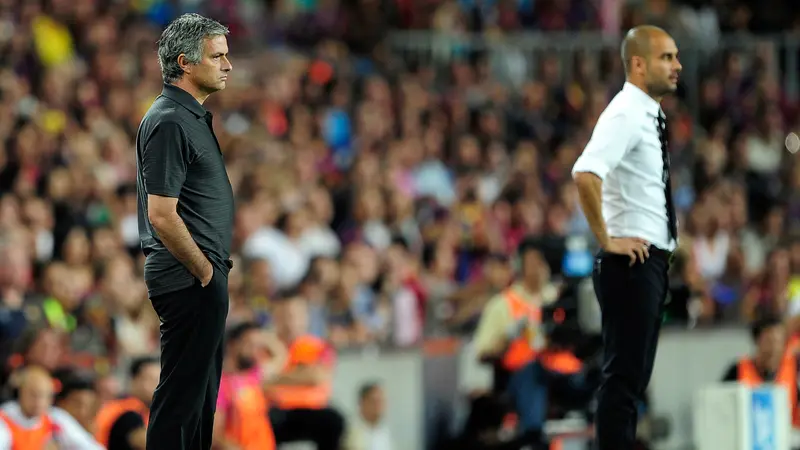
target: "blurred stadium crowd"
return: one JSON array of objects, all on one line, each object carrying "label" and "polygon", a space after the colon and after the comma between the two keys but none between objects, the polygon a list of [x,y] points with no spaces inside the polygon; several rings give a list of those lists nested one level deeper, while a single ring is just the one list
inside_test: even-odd
[{"label": "blurred stadium crowd", "polygon": [[[200,10],[230,26],[233,70],[228,89],[208,100],[237,200],[235,269],[230,274],[231,324],[250,320],[269,327],[274,299],[289,291],[306,298],[311,332],[341,348],[366,345],[413,346],[431,335],[471,333],[488,299],[508,285],[515,275],[511,257],[523,236],[590,238],[569,173],[599,114],[624,80],[615,47],[600,53],[547,54],[537,60],[536,77],[511,84],[496,77],[490,56],[469,50],[445,63],[395,53],[385,38],[390,28],[431,29],[453,33],[482,32],[488,37],[521,30],[548,31],[609,30],[644,22],[659,24],[676,33],[711,42],[727,31],[743,36],[774,29],[800,31],[800,16],[789,2],[775,2],[775,9],[746,4],[715,10],[716,2],[646,0],[629,7],[618,23],[608,21],[600,2],[570,1],[273,0],[146,1],[62,0],[26,1],[0,0],[0,359],[6,380],[16,367],[33,360],[49,369],[75,364],[99,373],[113,396],[115,371],[133,358],[158,353],[158,320],[146,296],[136,218],[134,139],[141,116],[161,90],[162,82],[154,48],[162,26],[178,12]],[[764,311],[788,317],[800,314],[800,202],[800,166],[786,149],[788,132],[800,133],[799,103],[784,91],[785,57],[768,42],[743,51],[717,51],[711,43],[698,66],[696,90],[699,108],[689,107],[685,95],[663,101],[673,124],[671,137],[676,199],[681,215],[681,257],[676,268],[673,293],[687,317],[701,325],[749,321]]]}]

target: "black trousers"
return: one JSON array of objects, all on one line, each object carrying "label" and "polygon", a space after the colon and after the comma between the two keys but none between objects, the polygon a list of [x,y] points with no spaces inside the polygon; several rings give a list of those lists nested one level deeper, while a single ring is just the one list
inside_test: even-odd
[{"label": "black trousers", "polygon": [[199,280],[189,288],[153,297],[151,301],[161,321],[161,369],[160,380],[153,397],[147,434],[146,450],[210,450],[212,443],[212,431],[223,361],[223,339],[229,304],[227,275],[215,267],[212,279],[206,287],[201,287]]},{"label": "black trousers", "polygon": [[316,450],[339,450],[345,427],[344,418],[339,412],[331,408],[319,409],[301,409],[283,410],[274,408],[270,410],[269,416],[275,436],[276,443],[280,445],[285,443],[303,441],[314,442]]},{"label": "black trousers", "polygon": [[601,450],[632,450],[634,446],[638,416],[638,406],[644,395],[652,374],[665,300],[667,294],[670,257],[668,252],[650,247],[650,257],[643,263],[638,262],[630,266],[630,257],[601,252],[596,256],[593,273],[594,286],[602,314],[602,334],[604,349],[604,362],[602,372],[602,382],[597,394],[596,431],[596,449]]}]

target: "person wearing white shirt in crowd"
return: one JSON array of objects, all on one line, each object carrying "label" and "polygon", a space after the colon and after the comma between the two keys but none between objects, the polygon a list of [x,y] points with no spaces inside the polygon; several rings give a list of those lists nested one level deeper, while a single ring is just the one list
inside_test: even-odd
[{"label": "person wearing white shirt in crowd", "polygon": [[604,351],[603,381],[597,394],[596,443],[598,450],[631,450],[634,446],[638,416],[637,408],[644,395],[652,373],[663,309],[668,287],[668,270],[672,255],[677,245],[677,222],[671,194],[666,118],[659,104],[663,96],[675,92],[681,67],[675,42],[664,30],[653,26],[640,26],[629,31],[623,41],[621,52],[626,74],[626,83],[598,119],[590,141],[574,165],[573,173],[584,213],[601,249],[596,258],[593,273],[595,291],[601,308]]},{"label": "person wearing white shirt in crowd", "polygon": [[23,370],[19,378],[18,400],[0,404],[0,450],[14,450],[20,448],[43,450],[103,450],[104,448],[68,413],[60,408],[52,406],[54,398],[54,381],[45,370],[37,367],[30,367]]},{"label": "person wearing white shirt in crowd", "polygon": [[375,382],[363,385],[359,392],[359,413],[357,417],[349,421],[349,427],[344,440],[343,450],[396,450],[389,428],[384,420],[385,408],[385,395],[381,386]]}]

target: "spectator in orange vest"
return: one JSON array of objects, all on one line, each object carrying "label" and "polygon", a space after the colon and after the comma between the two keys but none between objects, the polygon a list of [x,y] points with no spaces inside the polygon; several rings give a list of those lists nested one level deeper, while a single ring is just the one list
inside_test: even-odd
[{"label": "spectator in orange vest", "polygon": [[800,397],[797,380],[799,370],[797,354],[793,351],[787,351],[787,333],[785,325],[779,317],[773,316],[766,316],[755,321],[750,330],[756,347],[754,356],[744,358],[732,364],[723,377],[723,382],[736,381],[752,387],[765,383],[774,383],[785,387],[789,397],[793,427],[800,428],[800,409],[797,402]]},{"label": "spectator in orange vest", "polygon": [[518,431],[528,436],[523,439],[535,446],[541,445],[543,427],[547,412],[550,386],[557,382],[566,381],[566,385],[583,395],[591,390],[583,378],[583,364],[570,352],[563,349],[547,348],[548,343],[542,323],[542,307],[557,301],[558,294],[556,288],[549,284],[550,272],[536,240],[526,238],[520,245],[518,251],[520,280],[490,300],[485,309],[475,336],[475,347],[481,362],[492,364],[495,369],[494,394],[509,393],[512,398],[515,412],[519,416]]},{"label": "spectator in orange vest", "polygon": [[0,450],[55,450],[64,449],[103,450],[102,446],[71,416],[65,411],[52,405],[54,398],[55,382],[47,371],[37,366],[29,366],[19,373],[18,383],[18,400],[5,403],[0,408]]},{"label": "spectator in orange vest", "polygon": [[146,429],[149,419],[151,401],[160,377],[160,367],[158,359],[154,357],[143,357],[135,359],[131,364],[130,373],[130,387],[128,395],[106,403],[101,409],[97,416],[96,423],[96,438],[110,450],[144,450],[146,441]]},{"label": "spectator in orange vest", "polygon": [[550,270],[543,256],[532,241],[527,240],[522,242],[518,250],[519,280],[497,295],[490,299],[483,312],[475,336],[476,351],[481,362],[492,365],[494,369],[494,392],[499,393],[504,392],[512,373],[524,367],[535,359],[538,352],[544,347],[545,343],[541,322],[541,310],[544,305],[554,302],[557,298],[557,290],[549,284]]},{"label": "spectator in orange vest", "polygon": [[[245,322],[235,326],[228,331],[226,338],[226,350],[215,416],[213,438],[215,447],[219,450],[275,450],[274,434],[268,416],[269,404],[264,391],[264,382],[281,369],[286,361],[286,349],[275,336],[268,333],[253,322]],[[260,364],[263,359],[267,360]]]},{"label": "spectator in orange vest", "polygon": [[308,313],[306,300],[297,296],[290,296],[276,303],[274,313],[275,329],[279,338],[288,347],[288,360],[280,372],[268,381],[266,387],[269,399],[273,407],[270,412],[270,419],[272,423],[277,443],[305,441],[313,442],[318,450],[338,450],[344,430],[344,420],[341,414],[329,406],[331,394],[333,373],[336,353],[330,344],[308,333]]},{"label": "spectator in orange vest", "polygon": [[61,388],[56,396],[55,404],[70,414],[88,432],[94,434],[95,419],[98,411],[98,396],[94,388],[92,380],[81,376],[71,371],[66,371],[57,377],[61,385]]}]

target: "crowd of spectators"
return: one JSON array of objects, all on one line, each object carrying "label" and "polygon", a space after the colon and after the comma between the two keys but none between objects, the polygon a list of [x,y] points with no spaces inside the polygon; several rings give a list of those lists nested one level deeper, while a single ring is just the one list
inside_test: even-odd
[{"label": "crowd of spectators", "polygon": [[[208,101],[237,200],[235,268],[230,275],[231,322],[250,320],[269,325],[271,302],[279,292],[296,291],[309,301],[312,331],[341,347],[366,344],[415,345],[429,333],[451,333],[472,328],[486,301],[514,277],[510,256],[525,235],[590,236],[568,174],[596,119],[623,81],[615,47],[596,58],[584,53],[550,55],[538,61],[537,76],[513,87],[498,81],[484,53],[435,65],[396,58],[382,40],[389,27],[484,31],[490,28],[556,30],[601,28],[603,15],[584,1],[478,2],[277,1],[270,2],[212,0],[201,6],[231,27],[232,73],[228,88]],[[124,360],[158,351],[158,320],[149,303],[142,275],[136,215],[134,139],[141,116],[163,87],[154,47],[162,26],[180,8],[198,7],[197,2],[18,1],[0,1],[0,331],[0,358],[8,369],[28,357],[53,368],[68,359],[101,372]],[[665,100],[664,108],[674,124],[671,139],[677,205],[681,211],[682,261],[675,270],[675,292],[684,292],[698,322],[747,321],[763,310],[788,315],[800,314],[800,240],[791,238],[800,218],[800,167],[783,146],[788,131],[800,132],[797,103],[783,92],[780,64],[768,45],[752,52],[715,52],[696,87],[702,108],[692,111],[680,97]],[[663,10],[664,1],[647,1],[622,21],[650,20],[687,29],[711,13],[702,4]],[[728,14],[714,13],[717,30],[744,30],[755,13],[744,5]],[[98,386],[113,392],[114,379]]]}]

